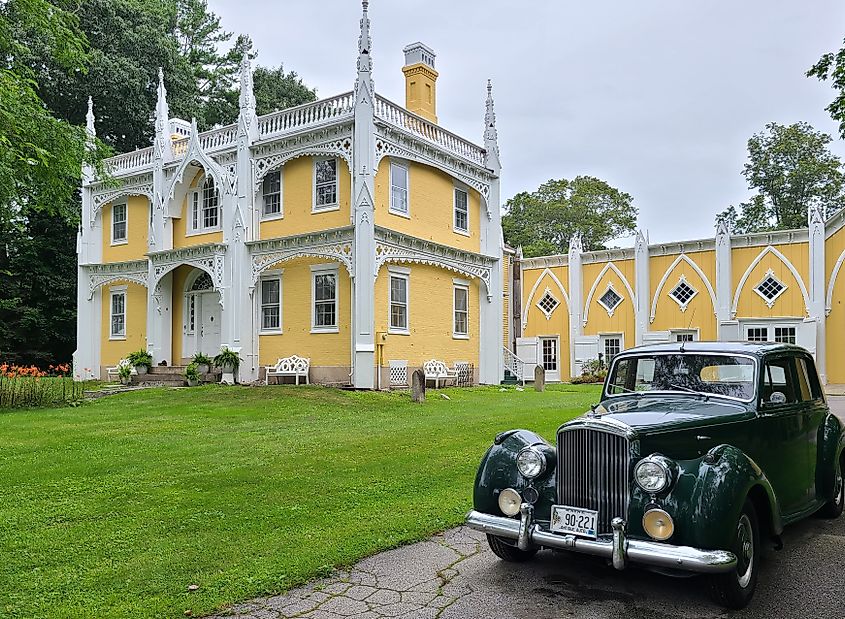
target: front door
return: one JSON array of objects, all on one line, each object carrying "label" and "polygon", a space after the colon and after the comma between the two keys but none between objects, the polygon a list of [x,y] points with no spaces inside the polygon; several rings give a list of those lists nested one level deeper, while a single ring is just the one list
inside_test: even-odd
[{"label": "front door", "polygon": [[540,345],[540,361],[545,371],[545,377],[546,381],[555,382],[560,382],[559,341],[557,337],[539,337]]},{"label": "front door", "polygon": [[216,355],[220,352],[221,333],[220,315],[219,294],[215,292],[206,292],[197,295],[199,298],[199,325],[198,350],[212,357]]}]

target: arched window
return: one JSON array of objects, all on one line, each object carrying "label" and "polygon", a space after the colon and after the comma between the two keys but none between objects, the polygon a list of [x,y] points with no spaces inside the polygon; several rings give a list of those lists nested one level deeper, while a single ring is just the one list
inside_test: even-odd
[{"label": "arched window", "polygon": [[190,290],[193,292],[200,291],[213,290],[213,282],[211,277],[207,272],[202,272],[197,278],[194,282]]},{"label": "arched window", "polygon": [[191,193],[191,227],[193,231],[206,231],[219,229],[220,225],[219,196],[212,176],[206,175],[198,190]]}]

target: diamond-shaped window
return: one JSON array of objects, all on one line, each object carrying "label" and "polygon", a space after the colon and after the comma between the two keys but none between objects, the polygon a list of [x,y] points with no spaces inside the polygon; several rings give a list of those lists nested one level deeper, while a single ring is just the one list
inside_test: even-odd
[{"label": "diamond-shaped window", "polygon": [[548,320],[560,303],[551,293],[550,290],[546,289],[545,293],[537,303],[537,305],[545,315]]},{"label": "diamond-shaped window", "polygon": [[675,287],[669,292],[669,296],[678,303],[682,311],[685,311],[690,301],[697,293],[697,292],[683,277]]},{"label": "diamond-shaped window", "polygon": [[786,290],[786,286],[776,278],[770,270],[762,281],[755,287],[755,291],[766,301],[768,307],[772,307],[777,298]]},{"label": "diamond-shaped window", "polygon": [[615,309],[623,300],[621,296],[612,288],[608,288],[598,301],[608,312],[611,316]]}]

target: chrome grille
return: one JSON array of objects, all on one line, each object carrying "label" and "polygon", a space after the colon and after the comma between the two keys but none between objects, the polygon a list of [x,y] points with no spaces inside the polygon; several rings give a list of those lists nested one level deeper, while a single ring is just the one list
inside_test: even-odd
[{"label": "chrome grille", "polygon": [[597,531],[599,535],[612,533],[610,523],[615,516],[626,518],[629,499],[629,482],[630,452],[628,440],[623,436],[595,429],[575,427],[558,432],[557,444],[558,454],[557,479],[558,504],[598,511]]}]

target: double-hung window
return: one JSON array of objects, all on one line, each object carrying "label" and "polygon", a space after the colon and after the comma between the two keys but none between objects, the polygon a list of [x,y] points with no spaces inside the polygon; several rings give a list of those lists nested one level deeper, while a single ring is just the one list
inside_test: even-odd
[{"label": "double-hung window", "polygon": [[126,287],[114,288],[110,290],[110,339],[125,339],[126,335]]},{"label": "double-hung window", "polygon": [[408,169],[406,166],[398,163],[392,162],[390,168],[390,179],[391,189],[389,210],[393,213],[405,216],[409,215]]},{"label": "double-hung window", "polygon": [[469,232],[468,193],[462,189],[456,187],[454,190],[454,231],[465,234]]},{"label": "double-hung window", "polygon": [[261,306],[260,327],[262,332],[275,332],[277,333],[282,331],[281,313],[281,275],[277,273],[262,276],[261,283]]},{"label": "double-hung window", "polygon": [[315,201],[313,209],[315,211],[333,210],[338,208],[338,192],[337,159],[332,158],[330,159],[315,159]]},{"label": "double-hung window", "polygon": [[112,244],[121,244],[127,242],[127,219],[128,211],[126,203],[119,203],[112,206]]},{"label": "double-hung window", "polygon": [[277,170],[268,173],[263,180],[262,189],[263,201],[262,216],[265,218],[276,218],[282,216],[281,185],[281,171]]},{"label": "double-hung window", "polygon": [[468,283],[459,282],[455,282],[453,288],[453,338],[466,339],[469,337],[469,327],[468,323],[469,311],[469,288]]},{"label": "double-hung window", "polygon": [[206,176],[199,190],[191,193],[191,229],[195,232],[202,232],[219,229],[220,225],[220,219],[219,198],[213,177]]},{"label": "double-hung window", "polygon": [[337,332],[338,328],[337,315],[338,269],[333,265],[312,266],[312,291],[313,303],[312,332]]},{"label": "double-hung window", "polygon": [[394,333],[407,334],[409,331],[409,269],[400,267],[390,267],[389,272],[389,332]]}]

